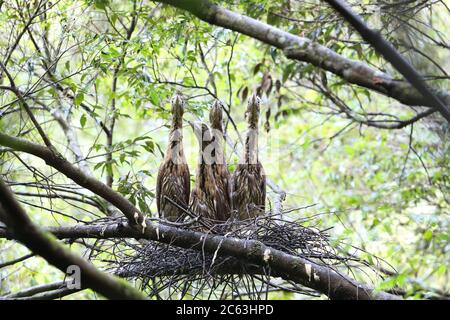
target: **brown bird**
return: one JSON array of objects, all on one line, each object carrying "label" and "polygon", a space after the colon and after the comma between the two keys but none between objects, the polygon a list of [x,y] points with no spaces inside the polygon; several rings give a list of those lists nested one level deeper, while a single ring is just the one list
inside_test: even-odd
[{"label": "brown bird", "polygon": [[259,161],[258,156],[258,121],[260,109],[260,99],[255,93],[249,98],[246,114],[248,125],[248,131],[246,137],[243,161],[238,164],[232,177],[231,196],[233,213],[238,219],[242,220],[259,216],[265,213],[266,181],[263,167]]},{"label": "brown bird", "polygon": [[225,160],[224,147],[224,138],[222,118],[222,105],[219,101],[215,101],[211,108],[209,116],[211,126],[211,130],[213,138],[213,146],[212,153],[213,157],[212,170],[218,191],[216,197],[216,220],[226,221],[230,218],[231,212],[231,198],[230,191],[231,193],[230,174]]},{"label": "brown bird", "polygon": [[194,123],[190,122],[190,123],[199,142],[199,155],[195,185],[192,191],[190,209],[196,214],[202,217],[212,220],[216,220],[216,200],[218,191],[213,174],[212,163],[212,157],[210,152],[212,138],[211,133],[207,125],[203,123]]},{"label": "brown bird", "polygon": [[[160,166],[157,178],[156,195],[157,205],[159,216],[170,221],[175,221],[183,214],[183,210],[179,207],[187,208],[189,203],[190,189],[190,176],[183,149],[182,119],[184,111],[184,102],[181,96],[176,94],[172,99],[172,123],[169,138],[169,144],[163,162]],[[170,202],[167,198],[174,202]]]}]

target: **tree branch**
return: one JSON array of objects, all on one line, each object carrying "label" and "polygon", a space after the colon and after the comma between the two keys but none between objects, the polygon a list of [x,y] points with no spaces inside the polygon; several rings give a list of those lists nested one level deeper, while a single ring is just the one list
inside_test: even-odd
[{"label": "tree branch", "polygon": [[138,1],[134,0],[133,5],[133,9],[132,16],[129,28],[125,27],[126,31],[126,35],[124,44],[122,48],[123,53],[122,53],[117,64],[113,70],[113,76],[111,92],[112,92],[112,99],[110,109],[110,121],[109,132],[106,136],[107,140],[107,147],[109,151],[106,156],[106,160],[107,166],[111,169],[107,170],[106,185],[111,188],[113,184],[114,179],[112,149],[113,151],[113,138],[116,120],[117,114],[116,116],[117,93],[117,88],[121,69],[124,64],[126,55],[127,55],[128,44],[137,25],[138,14],[137,9],[137,2]]},{"label": "tree branch", "polygon": [[[242,261],[262,266],[268,266],[276,274],[286,280],[290,280],[323,293],[331,299],[358,299],[362,300],[373,299],[385,300],[390,299],[401,299],[401,297],[383,292],[375,293],[373,289],[359,283],[342,274],[338,273],[330,267],[320,265],[301,257],[290,255],[267,246],[258,241],[233,238],[217,235],[208,235],[198,232],[189,231],[147,221],[148,227],[144,234],[126,225],[119,222],[90,225],[78,225],[67,227],[48,228],[47,230],[60,239],[92,238],[97,239],[128,238],[138,238],[156,241],[188,249],[192,249],[209,253],[235,257]],[[0,237],[12,236],[7,231],[0,231]]]},{"label": "tree branch", "polygon": [[436,108],[449,123],[450,121],[450,109],[438,98],[432,93],[417,71],[403,58],[393,46],[382,37],[380,33],[369,28],[362,19],[349,8],[343,1],[337,0],[325,0],[337,11],[359,32],[363,39],[369,43],[388,61],[421,93],[424,98],[428,100],[432,107]]},{"label": "tree branch", "polygon": [[11,299],[14,298],[28,297],[44,292],[51,291],[63,288],[66,288],[64,281],[58,281],[56,282],[48,283],[31,287],[20,291],[3,296],[3,298]]},{"label": "tree branch", "polygon": [[33,124],[39,133],[42,139],[47,147],[52,150],[54,149],[49,139],[36,119],[33,114],[30,107],[21,93],[16,86],[13,78],[4,65],[0,61],[0,69],[6,74],[8,79],[10,83],[10,87],[4,86],[0,86],[0,89],[8,90],[14,93],[17,97],[20,103],[23,107],[28,115]]},{"label": "tree branch", "polygon": [[[358,61],[352,60],[342,56],[324,46],[314,42],[307,38],[301,37],[295,35],[251,18],[220,7],[207,0],[154,0],[154,1],[168,4],[190,12],[199,18],[211,24],[226,28],[249,36],[262,42],[281,49],[288,58],[313,64],[315,66],[333,73],[350,83],[365,87],[393,98],[406,105],[436,107],[432,101],[424,96],[406,81],[400,81],[385,73],[374,69]],[[446,106],[450,105],[450,92],[434,90],[433,92]]]},{"label": "tree branch", "polygon": [[22,151],[36,156],[44,160],[49,165],[53,167],[66,176],[87,189],[100,196],[118,208],[128,219],[131,225],[135,225],[139,224],[141,228],[145,229],[144,217],[140,211],[127,199],[100,181],[91,176],[86,175],[85,173],[65,159],[62,155],[53,153],[49,148],[30,142],[26,140],[10,136],[0,132],[0,145],[6,146],[18,151]]},{"label": "tree branch", "polygon": [[[16,259],[2,263],[0,263],[0,269],[5,267],[10,266],[15,264],[26,260],[30,258],[35,256],[35,254],[31,253]],[[0,235],[2,231],[1,225],[0,228]]]},{"label": "tree branch", "polygon": [[81,286],[84,288],[90,288],[110,299],[143,299],[142,294],[130,285],[125,282],[117,281],[110,276],[99,271],[91,264],[87,261],[79,257],[74,255],[60,244],[50,238],[35,226],[15,198],[6,184],[0,178],[0,191],[2,195],[0,199],[0,216],[14,236],[18,240],[26,246],[33,252],[40,255],[63,272],[66,273],[68,267],[74,265],[80,267]]},{"label": "tree branch", "polygon": [[30,296],[16,298],[12,298],[12,299],[17,300],[51,300],[60,299],[64,297],[78,292],[82,290],[83,289],[77,289],[62,288],[54,290],[40,293]]}]

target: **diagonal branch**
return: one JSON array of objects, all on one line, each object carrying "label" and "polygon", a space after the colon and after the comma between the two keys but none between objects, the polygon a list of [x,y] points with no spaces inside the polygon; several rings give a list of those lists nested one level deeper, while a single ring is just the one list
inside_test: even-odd
[{"label": "diagonal branch", "polygon": [[422,95],[426,99],[428,100],[432,107],[436,108],[449,123],[450,121],[450,109],[438,98],[432,93],[417,71],[407,62],[393,46],[382,37],[380,33],[369,28],[362,19],[349,8],[343,1],[337,0],[325,0],[337,11],[359,32],[363,39],[372,45],[375,49],[377,51],[383,55],[385,59],[391,63]]},{"label": "diagonal branch", "polygon": [[94,266],[87,261],[73,254],[56,241],[51,239],[43,232],[37,228],[14,197],[10,190],[4,182],[0,179],[0,192],[2,196],[0,199],[0,216],[14,236],[18,240],[26,246],[33,252],[40,255],[53,265],[65,273],[69,266],[78,266],[80,269],[80,283],[83,288],[90,288],[110,299],[143,299],[142,294],[127,283],[117,281],[110,276],[97,270]]},{"label": "diagonal branch", "polygon": [[[313,42],[309,39],[295,35],[249,17],[239,14],[216,5],[208,0],[155,0],[153,1],[165,3],[190,12],[199,18],[211,24],[226,28],[246,35],[282,50],[288,58],[313,64],[315,66],[331,72],[349,82],[375,91],[383,94],[409,106],[425,106],[434,108],[435,104],[429,99],[425,97],[410,84],[406,81],[396,80],[388,74],[372,68],[361,62],[349,59],[320,44]],[[433,94],[447,106],[450,106],[450,91],[433,90]]]},{"label": "diagonal branch", "polygon": [[30,107],[21,93],[16,86],[14,80],[12,76],[5,67],[1,61],[0,63],[0,69],[6,74],[8,79],[10,83],[10,87],[6,86],[0,86],[0,89],[8,90],[14,93],[17,97],[20,103],[23,107],[28,115],[30,119],[39,133],[46,146],[52,150],[54,149],[49,139],[36,119],[33,114]]},{"label": "diagonal branch", "polygon": [[[30,258],[35,256],[35,254],[31,253],[16,259],[2,263],[0,263],[0,269],[6,267],[10,266],[15,264],[26,260]],[[0,234],[2,230],[2,229],[0,226]]]},{"label": "diagonal branch", "polygon": [[44,292],[36,294],[31,296],[22,297],[14,298],[6,297],[7,299],[20,300],[52,300],[61,299],[66,296],[76,293],[82,290],[82,289],[59,288],[59,289]]},{"label": "diagonal branch", "polygon": [[63,281],[58,281],[56,282],[48,283],[41,285],[34,286],[17,292],[6,295],[6,296],[3,297],[9,299],[17,298],[28,297],[45,292],[65,288],[65,282]]},{"label": "diagonal branch", "polygon": [[10,136],[0,132],[0,145],[7,146],[15,150],[25,152],[36,156],[44,160],[46,164],[52,166],[67,177],[71,179],[81,186],[89,190],[103,198],[118,208],[128,219],[133,226],[138,224],[145,230],[145,221],[141,212],[127,199],[122,196],[117,192],[110,188],[100,181],[91,176],[87,175],[82,171],[71,163],[60,154],[52,152],[49,148],[30,142],[26,140]]}]

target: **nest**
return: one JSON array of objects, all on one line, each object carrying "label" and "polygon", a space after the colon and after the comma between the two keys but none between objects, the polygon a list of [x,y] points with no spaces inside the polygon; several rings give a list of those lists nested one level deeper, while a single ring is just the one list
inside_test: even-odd
[{"label": "nest", "polygon": [[[116,275],[136,282],[151,298],[162,299],[234,299],[238,298],[259,299],[267,299],[270,292],[275,291],[292,292],[310,296],[321,296],[319,293],[288,280],[284,280],[272,272],[268,266],[261,266],[243,262],[233,257],[219,255],[191,249],[187,249],[153,241],[140,241],[120,240],[113,245],[115,259],[109,263],[109,267]],[[257,240],[272,248],[280,250],[291,255],[301,257],[333,269],[338,272],[352,273],[356,270],[362,270],[367,276],[367,270],[375,271],[375,278],[380,276],[373,266],[351,254],[347,253],[337,244],[332,245],[327,232],[316,227],[303,227],[304,220],[286,221],[278,217],[264,216],[249,220],[215,225],[210,222],[197,220],[182,224],[182,228],[195,231],[204,230],[206,225],[212,226],[207,232],[247,240]]]}]

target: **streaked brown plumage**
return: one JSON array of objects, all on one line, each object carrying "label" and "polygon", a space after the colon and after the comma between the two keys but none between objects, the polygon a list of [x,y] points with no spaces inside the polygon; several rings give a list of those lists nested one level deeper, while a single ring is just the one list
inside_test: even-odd
[{"label": "streaked brown plumage", "polygon": [[212,220],[216,219],[216,199],[218,191],[212,171],[212,158],[208,150],[212,139],[211,132],[205,123],[191,123],[190,123],[199,142],[199,155],[195,185],[192,191],[190,208],[195,214]]},{"label": "streaked brown plumage", "polygon": [[175,221],[183,214],[183,210],[168,201],[166,197],[170,199],[183,208],[187,208],[189,203],[190,189],[190,178],[189,169],[187,165],[183,150],[182,119],[184,111],[184,102],[180,95],[175,95],[172,99],[172,123],[169,138],[169,144],[163,162],[160,166],[157,178],[156,195],[157,205],[159,216],[170,221]]},{"label": "streaked brown plumage", "polygon": [[216,201],[216,220],[225,221],[229,219],[231,214],[231,198],[230,191],[231,193],[230,174],[225,160],[224,149],[224,139],[222,117],[222,105],[219,101],[215,101],[211,108],[209,116],[211,126],[211,130],[213,138],[213,156],[212,171],[217,188]]},{"label": "streaked brown plumage", "polygon": [[248,131],[246,137],[243,161],[237,165],[236,169],[232,176],[231,189],[232,210],[238,219],[242,220],[259,216],[265,213],[266,182],[263,167],[259,161],[258,156],[258,121],[260,109],[260,99],[255,93],[249,99],[246,113],[248,125]]}]

